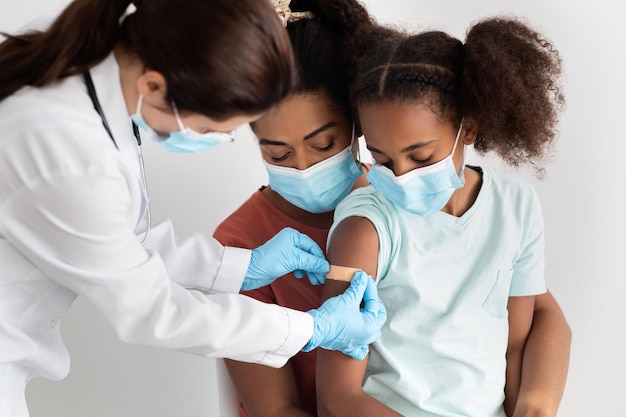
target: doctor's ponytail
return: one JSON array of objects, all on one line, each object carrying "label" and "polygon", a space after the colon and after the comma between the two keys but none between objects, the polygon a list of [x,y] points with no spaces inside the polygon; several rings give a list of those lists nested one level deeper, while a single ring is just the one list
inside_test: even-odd
[{"label": "doctor's ponytail", "polygon": [[42,86],[68,76],[83,72],[106,57],[112,50],[117,41],[120,26],[118,21],[124,14],[132,0],[75,0],[66,7],[49,28],[43,31],[32,30],[22,34],[12,35],[4,34],[7,39],[0,44],[0,101],[26,85],[35,86]]}]

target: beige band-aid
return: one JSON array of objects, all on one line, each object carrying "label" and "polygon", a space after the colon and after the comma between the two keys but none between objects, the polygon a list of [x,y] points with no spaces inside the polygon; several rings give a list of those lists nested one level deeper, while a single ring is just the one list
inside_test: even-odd
[{"label": "beige band-aid", "polygon": [[350,282],[355,272],[361,270],[357,268],[346,267],[334,265],[330,265],[330,271],[327,273],[326,278],[329,279],[341,281]]}]

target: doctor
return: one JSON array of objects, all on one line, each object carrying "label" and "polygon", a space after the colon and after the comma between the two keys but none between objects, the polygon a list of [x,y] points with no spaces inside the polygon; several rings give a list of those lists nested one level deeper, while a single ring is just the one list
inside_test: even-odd
[{"label": "doctor", "polygon": [[295,76],[289,40],[269,2],[254,0],[137,0],[136,11],[126,15],[130,0],[74,0],[47,30],[8,37],[0,46],[0,302],[0,416],[26,417],[25,385],[32,376],[60,379],[69,371],[69,355],[61,339],[58,322],[78,295],[84,297],[101,312],[123,341],[280,367],[298,351],[319,346],[363,359],[386,317],[370,277],[360,274],[345,293],[306,313],[262,303],[238,294],[238,290],[258,288],[291,271],[319,284],[330,267],[311,238],[287,228],[254,251],[225,247],[206,235],[175,236],[168,222],[150,228],[149,209],[139,148],[140,138],[152,137],[170,151],[194,152],[231,139],[231,132],[242,124],[253,121],[289,93]]}]

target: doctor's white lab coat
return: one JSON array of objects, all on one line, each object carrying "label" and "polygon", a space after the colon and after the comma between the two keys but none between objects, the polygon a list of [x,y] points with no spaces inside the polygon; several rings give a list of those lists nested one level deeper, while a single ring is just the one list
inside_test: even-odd
[{"label": "doctor's white lab coat", "polygon": [[123,341],[185,351],[204,356],[225,357],[280,367],[307,343],[314,329],[311,315],[259,302],[237,294],[248,266],[250,250],[223,247],[209,235],[194,234],[184,239],[175,236],[169,222],[155,226],[145,247],[140,244],[147,203],[141,176],[137,145],[121,90],[117,62],[112,54],[91,71],[98,97],[119,148],[115,148],[89,98],[82,74],[43,88],[26,88],[0,102],[0,417],[28,416],[24,396],[26,382],[34,375],[59,380],[69,371],[69,355],[62,341],[57,323],[77,296],[84,297],[101,312]]}]

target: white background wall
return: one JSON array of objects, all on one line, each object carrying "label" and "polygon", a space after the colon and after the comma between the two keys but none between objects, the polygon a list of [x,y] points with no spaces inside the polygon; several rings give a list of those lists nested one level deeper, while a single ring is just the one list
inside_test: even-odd
[{"label": "white background wall", "polygon": [[[622,405],[626,367],[624,356],[626,321],[626,275],[623,263],[626,258],[625,175],[626,137],[624,123],[626,112],[626,7],[621,0],[598,0],[591,2],[528,0],[365,0],[366,4],[381,23],[392,23],[415,29],[444,29],[461,38],[471,21],[488,15],[513,13],[528,20],[550,38],[562,54],[566,74],[565,85],[568,106],[562,120],[556,160],[548,166],[546,180],[538,181],[530,170],[519,172],[535,185],[543,201],[547,243],[547,283],[566,313],[574,334],[569,378],[559,417],[618,417],[626,415]],[[101,317],[80,299],[71,307],[62,328],[73,359],[70,376],[61,382],[35,380],[29,385],[28,396],[33,417],[228,416],[233,415],[232,394],[218,362],[180,353],[126,345],[117,341]],[[150,143],[143,145],[154,220],[171,218],[178,228],[210,231],[267,179],[254,140],[244,128],[236,143],[196,155],[171,155]],[[29,20],[59,10],[68,0],[2,0],[0,4],[0,31],[13,31]],[[502,169],[492,158],[483,160],[470,153],[470,161]]]}]

